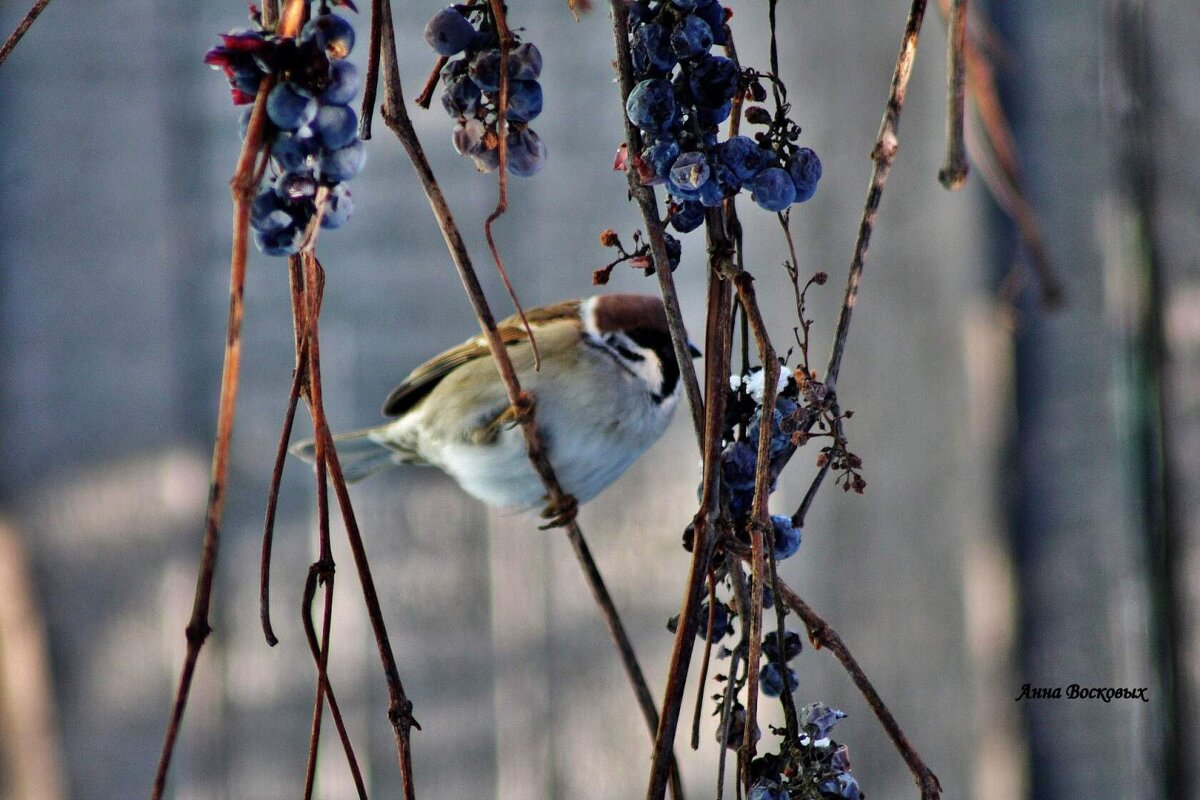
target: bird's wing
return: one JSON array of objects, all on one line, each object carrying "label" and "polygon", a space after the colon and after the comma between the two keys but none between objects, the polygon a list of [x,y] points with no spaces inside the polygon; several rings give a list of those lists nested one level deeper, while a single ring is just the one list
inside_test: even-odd
[{"label": "bird's wing", "polygon": [[[440,381],[456,369],[467,363],[490,355],[487,340],[483,335],[478,335],[436,356],[417,367],[388,395],[383,407],[383,414],[389,416],[400,416],[409,410],[434,389]],[[571,300],[556,304],[530,309],[525,313],[530,325],[535,331],[539,326],[550,322],[577,317],[580,300]],[[515,315],[500,322],[496,327],[502,341],[508,347],[528,340],[528,334],[519,317]]]}]

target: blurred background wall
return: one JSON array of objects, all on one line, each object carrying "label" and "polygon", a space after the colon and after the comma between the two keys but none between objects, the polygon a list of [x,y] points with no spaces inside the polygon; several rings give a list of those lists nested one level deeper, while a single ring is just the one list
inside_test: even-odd
[{"label": "blurred background wall", "polygon": [[[1043,312],[1027,279],[1012,303],[998,299],[1007,275],[1028,275],[1026,256],[975,175],[961,194],[946,193],[934,180],[943,154],[945,25],[931,7],[900,129],[901,148],[879,217],[839,390],[870,487],[862,498],[826,487],[784,577],[840,631],[951,798],[1197,797],[1200,516],[1200,243],[1197,223],[1200,7],[1183,1],[1005,2],[991,8],[1008,104],[1031,191],[1068,296],[1063,311]],[[231,171],[237,150],[236,119],[223,79],[199,63],[217,33],[245,23],[239,3],[53,2],[0,72],[0,515],[0,586],[0,798],[131,798],[147,794],[183,649],[201,531],[227,303]],[[477,505],[439,474],[408,469],[353,489],[406,687],[423,730],[413,736],[418,796],[460,800],[642,797],[650,746],[632,696],[563,536]],[[251,254],[242,384],[213,621],[170,780],[172,798],[292,798],[300,788],[315,676],[297,619],[304,574],[315,555],[314,500],[308,471],[293,464],[284,478],[274,569],[274,612],[281,645],[266,647],[257,620],[257,562],[266,487],[293,364],[285,263]],[[416,363],[470,334],[476,326],[415,179],[394,138],[380,125],[354,190],[355,219],[320,243],[328,276],[322,318],[325,401],[335,429],[374,423],[382,397]],[[608,260],[596,237],[607,226],[627,236],[640,223],[611,160],[621,138],[610,29],[603,8],[574,23],[561,2],[513,4],[513,19],[545,54],[547,110],[537,124],[552,157],[537,179],[514,181],[498,238],[521,298],[528,306],[591,292],[590,271]],[[834,280],[812,296],[817,354],[828,346],[907,3],[781,3],[782,70],[804,138],[826,165],[819,194],[792,215],[802,276],[826,269]],[[663,625],[679,604],[688,561],[678,537],[694,510],[698,455],[683,413],[662,441],[580,518],[659,698],[671,640]],[[334,536],[339,565],[331,672],[375,797],[395,796],[398,781],[377,658],[347,553]],[[909,775],[846,676],[824,652],[800,658],[801,701],[821,700],[851,713],[838,732],[870,797],[916,797]],[[498,310],[505,307],[480,235],[496,187],[450,149],[450,122],[438,109],[414,117]],[[778,226],[767,214],[746,210],[748,258],[778,344],[794,326]],[[396,3],[403,77],[411,100],[434,61],[419,35],[437,3]],[[1013,701],[1024,685],[1149,687],[1149,701]],[[692,331],[703,330],[703,237],[689,234],[677,278]],[[743,60],[765,66],[765,8],[732,0]],[[679,747],[691,797],[712,794],[716,751],[709,722],[698,755]],[[327,737],[318,777],[321,798],[354,796],[334,739]],[[775,510],[794,511],[815,467],[803,456],[786,473]],[[654,281],[619,270],[613,290],[655,292]],[[13,1],[0,8],[0,30],[9,31],[26,9]]]}]

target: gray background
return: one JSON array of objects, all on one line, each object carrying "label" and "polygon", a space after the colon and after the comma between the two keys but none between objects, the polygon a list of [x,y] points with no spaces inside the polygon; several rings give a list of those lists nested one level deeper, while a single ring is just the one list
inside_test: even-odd
[{"label": "gray background", "polygon": [[[1194,696],[1199,670],[1195,588],[1184,591],[1175,643],[1182,670],[1167,672],[1156,628],[1163,618],[1143,477],[1160,456],[1136,436],[1146,353],[1135,333],[1150,307],[1161,313],[1173,561],[1183,587],[1200,567],[1196,477],[1200,475],[1200,277],[1196,217],[1200,10],[1192,3],[1165,1],[1148,8],[1153,97],[1121,94],[1109,44],[1127,33],[1110,14],[1141,3],[1005,2],[997,21],[1008,48],[1005,86],[1033,195],[1070,297],[1065,311],[1045,316],[1025,292],[1015,308],[996,300],[999,281],[1022,256],[975,176],[959,195],[937,185],[944,126],[945,24],[930,8],[839,387],[869,485],[863,498],[827,486],[784,577],[840,631],[951,798],[1190,796],[1200,789],[1162,767],[1170,702],[1163,674],[1178,679],[1185,765],[1200,761]],[[218,31],[244,24],[239,3],[56,0],[0,72],[0,512],[5,616],[0,617],[0,798],[130,798],[147,794],[183,649],[202,523],[227,303],[230,201],[227,184],[237,152],[236,119],[223,79],[199,63]],[[424,730],[413,735],[418,797],[456,800],[642,797],[650,747],[632,696],[562,534],[538,532],[529,518],[486,511],[442,476],[412,468],[353,489],[404,680]],[[278,648],[263,644],[257,617],[257,559],[266,486],[290,378],[292,337],[284,261],[250,255],[242,380],[211,639],[204,651],[168,791],[173,798],[284,798],[300,793],[314,676],[296,614],[307,566],[316,554],[310,473],[293,464],[284,478],[273,579]],[[321,322],[326,406],[337,430],[374,423],[382,397],[413,365],[473,332],[475,324],[418,185],[395,139],[379,123],[348,228],[321,238],[328,279]],[[550,146],[550,165],[534,180],[515,180],[497,238],[526,305],[590,293],[590,272],[609,258],[596,236],[609,226],[628,236],[640,223],[611,158],[621,138],[610,29],[603,8],[575,24],[560,2],[513,4],[512,19],[545,54],[547,110],[534,126]],[[820,192],[792,215],[802,274],[828,270],[831,284],[812,293],[816,362],[823,363],[869,175],[869,159],[908,4],[787,2],[779,6],[783,72],[804,137],[825,162]],[[662,626],[678,605],[689,560],[678,537],[694,510],[698,454],[682,413],[663,440],[580,517],[659,698],[671,639]],[[377,657],[347,553],[335,535],[339,574],[331,672],[375,797],[395,796],[398,780]],[[875,798],[916,797],[908,773],[844,673],[826,653],[808,651],[799,662],[802,701],[821,700],[850,712],[838,731],[866,793]],[[481,237],[497,189],[450,149],[450,121],[438,110],[413,115],[498,311],[507,309]],[[777,222],[745,204],[747,255],[780,347],[795,324]],[[1122,109],[1145,102],[1154,129],[1154,253],[1145,255],[1138,205],[1121,179]],[[415,96],[434,58],[419,36],[436,3],[395,5],[407,97]],[[1149,686],[1151,702],[1013,701],[1023,685]],[[703,247],[700,233],[689,235],[677,279],[693,334],[703,329]],[[736,0],[734,28],[744,60],[765,67],[765,9]],[[699,755],[679,744],[691,797],[712,796],[716,747],[707,721]],[[318,778],[320,797],[351,798],[353,790],[330,728]],[[815,467],[802,455],[785,476],[772,508],[793,511]],[[653,293],[656,283],[619,267],[612,289]],[[1164,278],[1162,297],[1147,297],[1139,280],[1148,257]],[[10,30],[25,9],[12,1],[0,8],[0,30]]]}]

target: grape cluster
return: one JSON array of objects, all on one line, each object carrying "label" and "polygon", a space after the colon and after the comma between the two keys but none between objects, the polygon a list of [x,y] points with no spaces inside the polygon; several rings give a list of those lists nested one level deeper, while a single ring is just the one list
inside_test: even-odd
[{"label": "grape cluster", "polygon": [[698,228],[704,218],[704,211],[746,188],[760,207],[776,212],[813,197],[821,172],[820,160],[812,150],[794,145],[799,130],[793,125],[759,134],[757,140],[741,135],[718,142],[718,126],[731,115],[734,98],[742,92],[759,101],[766,97],[759,81],[745,77],[733,60],[710,52],[715,45],[726,45],[725,10],[717,0],[634,0],[628,10],[631,58],[637,83],[627,97],[626,112],[630,121],[641,129],[648,143],[632,162],[643,185],[664,185],[672,200],[669,221],[682,234]]},{"label": "grape cluster", "polygon": [[[460,155],[471,157],[480,171],[491,172],[499,166],[499,136],[498,131],[501,53],[495,24],[488,8],[456,5],[444,8],[432,17],[425,28],[424,39],[438,54],[451,58],[441,71],[443,90],[440,100],[447,113],[457,121],[451,137],[455,148]],[[547,160],[547,149],[542,140],[528,124],[542,112],[543,92],[538,80],[542,67],[542,55],[533,43],[521,43],[509,51],[507,65],[506,144],[508,173],[525,178],[539,172]],[[478,14],[478,26],[469,19],[471,14]]]},{"label": "grape cluster", "polygon": [[746,800],[788,800],[796,798],[816,797],[845,800],[862,800],[862,792],[856,779],[851,773],[848,749],[828,738],[834,726],[846,713],[818,702],[803,707],[799,712],[799,721],[803,731],[798,740],[798,746],[791,756],[794,762],[786,765],[779,756],[768,756],[756,760],[751,769],[756,778]]},{"label": "grape cluster", "polygon": [[[330,230],[344,225],[354,208],[346,182],[360,172],[365,162],[365,148],[357,133],[358,121],[351,104],[363,84],[356,68],[346,58],[354,46],[354,29],[348,20],[323,8],[304,27],[298,37],[278,37],[258,28],[222,35],[222,45],[207,52],[204,62],[224,70],[231,84],[234,104],[250,104],[268,77],[274,79],[266,101],[265,141],[272,163],[252,203],[250,225],[257,248],[268,256],[286,256],[300,251],[307,229],[317,210],[318,193],[324,188],[325,203],[320,226]],[[243,139],[249,124],[251,108],[244,109],[240,122]]]}]

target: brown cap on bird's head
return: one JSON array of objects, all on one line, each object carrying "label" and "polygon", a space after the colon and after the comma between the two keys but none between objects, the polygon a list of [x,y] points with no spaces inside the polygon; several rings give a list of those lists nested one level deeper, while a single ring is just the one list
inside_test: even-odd
[{"label": "brown cap on bird's head", "polygon": [[669,335],[669,330],[662,300],[655,296],[635,294],[607,294],[597,296],[594,308],[594,323],[597,331],[601,333],[616,331],[626,332],[637,329],[645,329]]}]

